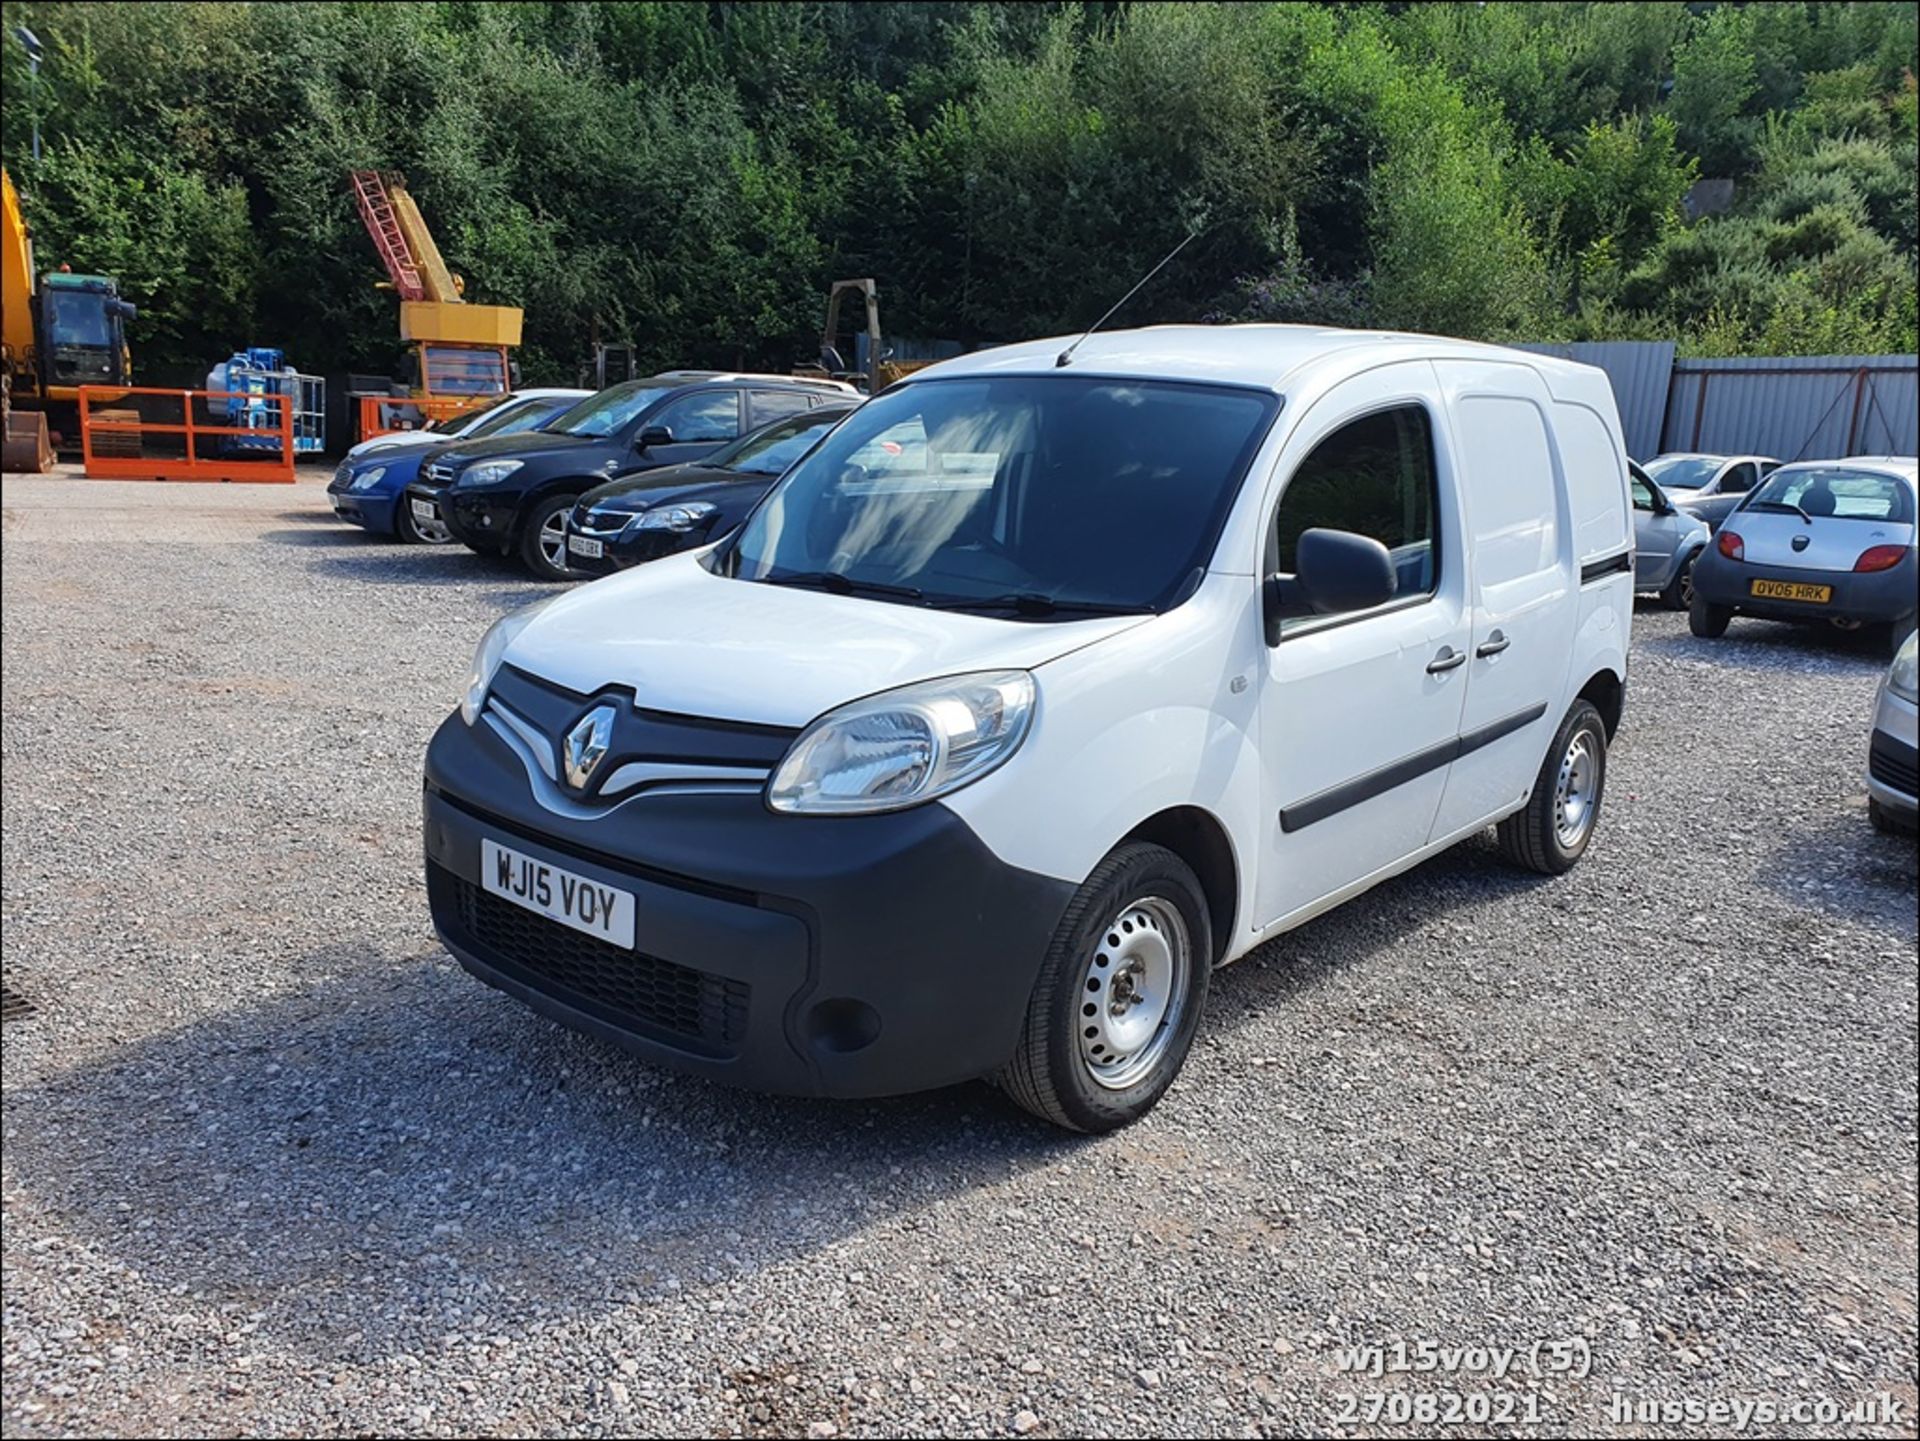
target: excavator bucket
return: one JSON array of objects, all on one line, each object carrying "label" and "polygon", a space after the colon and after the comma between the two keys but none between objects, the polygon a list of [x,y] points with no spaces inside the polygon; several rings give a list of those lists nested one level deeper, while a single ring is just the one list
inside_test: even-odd
[{"label": "excavator bucket", "polygon": [[50,472],[53,468],[55,459],[44,412],[10,410],[6,417],[6,430],[4,446],[0,448],[0,468],[8,472],[31,473]]}]

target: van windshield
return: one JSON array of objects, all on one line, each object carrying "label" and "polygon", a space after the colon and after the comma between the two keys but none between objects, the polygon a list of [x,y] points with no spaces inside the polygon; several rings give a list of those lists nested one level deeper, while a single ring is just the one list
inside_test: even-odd
[{"label": "van windshield", "polygon": [[1280,403],[1271,392],[1221,386],[1087,377],[1051,376],[923,381],[888,392],[857,410],[790,471],[712,564],[719,572],[762,583],[804,585],[883,600],[1035,619],[1068,618],[1077,614],[1158,611],[1182,599],[1207,559],[1243,476]]}]

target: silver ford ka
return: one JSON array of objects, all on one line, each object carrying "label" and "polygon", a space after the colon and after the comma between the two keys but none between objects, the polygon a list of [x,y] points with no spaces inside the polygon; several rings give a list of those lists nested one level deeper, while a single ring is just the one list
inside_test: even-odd
[{"label": "silver ford ka", "polygon": [[1827,623],[1848,631],[1870,624],[1888,626],[1892,649],[1899,647],[1920,609],[1920,548],[1916,544],[1916,512],[1920,510],[1920,469],[1912,457],[1857,457],[1783,465],[1728,516],[1694,570],[1690,625],[1694,636],[1720,638],[1736,614],[1783,621]]}]

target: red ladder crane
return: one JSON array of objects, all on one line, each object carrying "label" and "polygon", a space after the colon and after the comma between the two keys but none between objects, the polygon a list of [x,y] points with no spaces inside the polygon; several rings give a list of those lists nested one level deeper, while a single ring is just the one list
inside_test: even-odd
[{"label": "red ladder crane", "polygon": [[420,301],[427,298],[419,267],[396,217],[384,177],[377,171],[351,171],[350,178],[361,217],[376,246],[394,288],[403,300]]}]

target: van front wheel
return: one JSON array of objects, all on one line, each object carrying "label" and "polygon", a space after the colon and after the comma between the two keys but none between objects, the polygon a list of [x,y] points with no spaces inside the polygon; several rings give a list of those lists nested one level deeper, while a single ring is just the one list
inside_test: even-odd
[{"label": "van front wheel", "polygon": [[1585,852],[1597,823],[1604,791],[1608,736],[1596,707],[1584,700],[1575,701],[1548,750],[1527,805],[1498,824],[1497,839],[1504,856],[1516,864],[1549,876],[1568,871]]},{"label": "van front wheel", "polygon": [[1069,903],[1042,964],[1015,1055],[994,1079],[1020,1106],[1061,1127],[1101,1134],[1132,1123],[1153,1107],[1178,1073],[1190,1049],[1208,993],[1213,950],[1208,909],[1198,881],[1180,857],[1157,845],[1130,842],[1114,851],[1098,865]]}]

